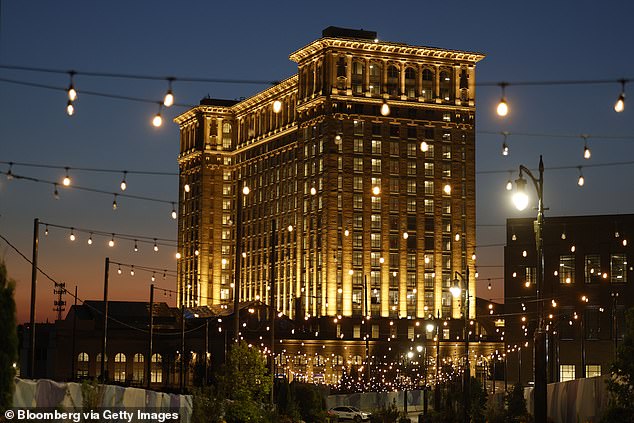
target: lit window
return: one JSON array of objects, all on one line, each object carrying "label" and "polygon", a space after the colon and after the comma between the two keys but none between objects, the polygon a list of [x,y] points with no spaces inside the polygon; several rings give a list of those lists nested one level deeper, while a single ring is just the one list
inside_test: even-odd
[{"label": "lit window", "polygon": [[381,159],[373,159],[375,158],[371,159],[372,172],[376,172],[380,173],[381,171]]},{"label": "lit window", "polygon": [[618,254],[610,254],[610,277],[612,283],[623,283],[627,282],[627,259],[625,254],[620,253]]},{"label": "lit window", "polygon": [[575,282],[575,270],[574,255],[561,255],[559,262],[559,268],[558,270],[560,283],[565,284],[570,284]]},{"label": "lit window", "polygon": [[596,254],[589,254],[585,256],[585,283],[597,283],[601,281],[600,255]]},{"label": "lit window", "polygon": [[357,153],[363,153],[363,139],[355,138],[354,140],[353,147],[353,151]]},{"label": "lit window", "polygon": [[84,352],[79,353],[77,361],[76,377],[79,379],[83,378],[87,378],[89,375],[88,371],[89,367],[89,355]]},{"label": "lit window", "polygon": [[380,140],[372,140],[371,143],[372,149],[372,153],[375,154],[381,154],[382,150],[382,144]]},{"label": "lit window", "polygon": [[144,356],[140,353],[136,353],[133,358],[133,381],[136,383],[142,383],[144,379]]},{"label": "lit window", "polygon": [[575,378],[575,365],[571,364],[564,364],[560,365],[560,381],[563,382],[576,379]]},{"label": "lit window", "polygon": [[119,353],[115,355],[114,374],[114,380],[117,382],[126,382],[126,357],[124,353]]},{"label": "lit window", "polygon": [[151,367],[151,383],[162,383],[162,358],[161,354],[152,354]]},{"label": "lit window", "polygon": [[601,365],[597,364],[588,364],[590,365],[586,365],[586,377],[592,377],[601,376]]}]

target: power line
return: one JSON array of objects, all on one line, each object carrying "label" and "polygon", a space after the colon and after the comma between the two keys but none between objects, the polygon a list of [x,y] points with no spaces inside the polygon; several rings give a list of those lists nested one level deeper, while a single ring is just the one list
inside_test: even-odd
[{"label": "power line", "polygon": [[135,170],[119,169],[84,167],[76,167],[56,165],[41,163],[20,162],[0,160],[0,164],[10,165],[10,167],[15,166],[19,166],[39,168],[57,169],[71,171],[79,171],[103,173],[112,173],[145,175],[156,176],[179,176],[179,173],[175,172],[155,171]]}]

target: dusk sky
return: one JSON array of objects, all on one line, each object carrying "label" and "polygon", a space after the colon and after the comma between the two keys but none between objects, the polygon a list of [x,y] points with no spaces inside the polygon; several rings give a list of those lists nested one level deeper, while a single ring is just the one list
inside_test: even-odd
[{"label": "dusk sky", "polygon": [[[417,45],[482,52],[487,57],[476,66],[477,83],[510,82],[505,92],[511,113],[503,120],[494,113],[501,89],[495,86],[479,86],[476,91],[477,201],[477,244],[504,244],[505,218],[535,215],[530,209],[521,213],[512,209],[504,183],[517,177],[519,163],[536,169],[540,154],[544,155],[546,216],[634,213],[634,165],[588,166],[634,160],[634,32],[631,27],[634,5],[632,1],[496,1],[410,2],[402,1],[232,2],[156,1],[150,2],[0,1],[0,64],[54,69],[177,77],[173,87],[177,103],[195,105],[204,97],[232,99],[253,95],[268,85],[178,82],[179,77],[275,81],[284,79],[296,72],[296,64],[288,59],[289,54],[321,36],[321,30],[331,25],[376,31],[381,40]],[[88,95],[81,90],[160,100],[167,88],[166,81],[131,80],[77,75],[73,81],[79,96],[74,117],[65,115],[66,92],[9,83],[7,79],[66,88],[69,75],[0,69],[0,161],[35,163],[60,166],[177,173],[178,128],[171,119],[187,108],[174,106],[163,113],[164,125],[156,129],[150,124],[158,105]],[[60,182],[58,201],[50,185],[0,177],[0,233],[30,258],[34,218],[57,225],[154,238],[176,239],[176,221],[170,217],[171,205],[117,197],[118,209],[112,210],[113,197],[61,187],[64,170],[12,166],[15,174]],[[50,228],[48,237],[41,227],[39,266],[55,279],[65,282],[71,292],[77,284],[80,299],[101,299],[105,259],[175,271],[174,247],[152,251],[152,245],[141,245],[135,254],[132,241],[118,241],[114,248],[107,247],[108,238],[95,237],[92,247],[87,244],[88,235],[78,233],[76,242],[69,241],[69,231]],[[502,300],[503,247],[478,248],[478,296]],[[31,265],[0,240],[0,253],[17,285],[16,296],[19,322],[28,320]],[[145,176],[128,174],[126,194],[178,201],[177,176]],[[111,300],[147,300],[151,273],[118,274],[111,270]],[[517,81],[621,80],[630,79],[624,113],[614,113],[613,106],[621,90],[620,84],[528,86],[512,86]],[[70,170],[73,184],[118,193],[123,173],[94,173]],[[40,274],[38,281],[38,322],[53,318],[53,284]],[[157,275],[157,286],[175,290],[175,277]],[[502,131],[509,131],[510,156],[501,156]],[[587,134],[593,157],[584,161],[582,134]],[[578,166],[582,166],[586,186],[577,187]],[[0,171],[6,172],[9,166],[0,162]],[[160,294],[158,300],[176,301]],[[486,290],[489,277],[494,289]]]}]

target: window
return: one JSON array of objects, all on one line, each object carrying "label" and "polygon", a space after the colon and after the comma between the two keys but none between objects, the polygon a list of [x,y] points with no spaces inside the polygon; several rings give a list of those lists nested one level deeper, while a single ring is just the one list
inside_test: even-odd
[{"label": "window", "polygon": [[87,378],[89,375],[88,371],[89,367],[89,355],[84,352],[78,354],[77,362],[76,377],[79,379],[83,378]]},{"label": "window", "polygon": [[161,354],[156,353],[152,355],[151,366],[151,383],[162,383],[162,358]]},{"label": "window", "polygon": [[133,381],[136,383],[142,383],[144,379],[144,356],[140,353],[136,353],[133,358]]},{"label": "window", "polygon": [[380,230],[381,228],[381,215],[379,214],[372,214],[371,217],[371,229],[376,230]]},{"label": "window", "polygon": [[363,188],[363,177],[361,176],[354,176],[353,179],[353,189],[356,190],[361,191]]},{"label": "window", "polygon": [[363,264],[363,253],[360,251],[353,251],[352,260],[352,265],[356,267],[361,267]]},{"label": "window", "polygon": [[[425,199],[424,202],[424,209],[425,213],[428,213],[433,214],[434,210],[434,204],[432,199]],[[429,219],[431,222],[433,222],[433,220]]]},{"label": "window", "polygon": [[356,153],[363,153],[363,139],[355,138],[353,142],[353,151]]},{"label": "window", "polygon": [[354,61],[352,64],[352,78],[351,83],[353,94],[361,94],[363,91],[363,85],[365,77],[365,63],[358,61]]},{"label": "window", "polygon": [[353,170],[356,172],[363,172],[363,159],[359,157],[355,157],[353,160]]},{"label": "window", "polygon": [[627,260],[626,255],[622,253],[616,254],[610,254],[610,277],[612,283],[623,283],[627,282]]},{"label": "window", "polygon": [[374,339],[378,339],[379,337],[379,325],[372,325],[372,338]]},{"label": "window", "polygon": [[433,195],[434,193],[434,181],[430,181],[426,180],[425,182],[424,180],[424,190],[426,195]]},{"label": "window", "polygon": [[416,69],[409,67],[405,71],[405,93],[408,98],[416,98]]},{"label": "window", "polygon": [[381,197],[376,197],[372,196],[371,199],[371,209],[374,211],[380,211],[381,209]]},{"label": "window", "polygon": [[353,133],[356,135],[363,135],[364,133],[364,122],[359,120],[355,120],[353,123]]},{"label": "window", "polygon": [[381,248],[381,234],[379,233],[371,233],[371,248]]},{"label": "window", "polygon": [[376,267],[380,266],[381,263],[380,262],[381,254],[378,252],[372,252],[370,253],[371,261],[371,265],[372,267]]},{"label": "window", "polygon": [[372,140],[371,142],[372,154],[381,154],[382,150],[382,144],[380,140]]},{"label": "window", "polygon": [[526,267],[525,270],[525,283],[530,283],[531,285],[536,284],[536,267]]},{"label": "window", "polygon": [[586,377],[592,377],[601,376],[601,365],[597,364],[589,364],[587,365],[586,366]]},{"label": "window", "polygon": [[424,69],[422,73],[422,80],[421,95],[424,100],[431,100],[433,97],[434,75],[432,71],[428,69]]},{"label": "window", "polygon": [[363,246],[363,234],[360,232],[354,232],[353,235],[353,247],[356,248],[362,248]]},{"label": "window", "polygon": [[371,159],[371,164],[372,172],[375,172],[380,173],[381,171],[381,159],[373,159],[375,158]]},{"label": "window", "polygon": [[453,90],[451,74],[445,70],[440,73],[440,96],[442,100],[446,101],[450,101],[453,95]]},{"label": "window", "polygon": [[400,71],[396,66],[390,65],[387,69],[387,84],[386,88],[387,92],[390,96],[399,96],[399,81]]},{"label": "window", "polygon": [[231,137],[232,139],[231,130],[231,124],[228,122],[224,122],[222,128],[222,144],[224,149],[230,149],[231,147]]},{"label": "window", "polygon": [[381,94],[382,67],[379,63],[374,62],[369,65],[369,69],[370,75],[369,80],[370,86],[369,84],[368,90],[371,95],[377,95]]},{"label": "window", "polygon": [[434,165],[435,164],[426,162],[425,165],[425,176],[428,177],[434,177]]},{"label": "window", "polygon": [[407,198],[407,211],[410,212],[416,212],[416,198]]},{"label": "window", "polygon": [[443,159],[451,159],[451,146],[449,145],[443,145],[442,148],[442,155]]},{"label": "window", "polygon": [[114,380],[117,382],[126,382],[126,357],[124,353],[119,353],[115,355],[114,374]]},{"label": "window", "polygon": [[361,338],[361,326],[359,325],[354,325],[353,328],[353,338],[357,339],[360,338]]},{"label": "window", "polygon": [[600,326],[599,325],[599,310],[595,308],[585,309],[583,316],[584,321],[585,339],[591,340],[595,340],[599,339]]},{"label": "window", "polygon": [[412,160],[409,160],[407,164],[407,174],[411,176],[415,176],[417,172],[416,171],[417,169],[416,162]]},{"label": "window", "polygon": [[575,365],[573,364],[564,364],[560,365],[560,381],[563,382],[576,379],[575,378]]},{"label": "window", "polygon": [[569,284],[574,283],[575,275],[574,259],[574,255],[561,255],[560,258],[559,271],[559,275],[560,283]]},{"label": "window", "polygon": [[596,283],[600,282],[601,275],[600,266],[600,255],[596,254],[589,254],[585,256],[585,283]]},{"label": "window", "polygon": [[411,180],[407,180],[407,192],[411,194],[416,194],[416,181],[412,179]]},{"label": "window", "polygon": [[361,194],[353,194],[353,208],[357,209],[361,209],[362,208],[363,200],[363,195]]}]

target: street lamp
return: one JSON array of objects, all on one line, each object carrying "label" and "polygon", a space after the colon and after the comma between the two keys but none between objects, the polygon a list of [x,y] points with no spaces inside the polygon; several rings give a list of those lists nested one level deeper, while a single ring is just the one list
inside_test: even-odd
[{"label": "street lamp", "polygon": [[513,202],[518,210],[524,210],[528,205],[528,198],[525,192],[526,180],[522,177],[525,172],[532,182],[536,190],[538,198],[537,219],[534,225],[537,256],[537,276],[536,290],[538,314],[538,324],[534,334],[534,381],[535,385],[534,392],[534,419],[541,422],[547,420],[547,386],[546,351],[546,334],[543,322],[543,293],[544,271],[543,238],[544,213],[543,196],[543,179],[544,167],[542,157],[540,154],[539,169],[539,177],[535,178],[529,169],[521,164],[519,168],[519,177],[516,181],[516,191],[513,196]]},{"label": "street lamp", "polygon": [[469,423],[468,406],[470,397],[469,396],[470,374],[469,351],[469,268],[467,265],[465,275],[457,271],[455,273],[455,283],[450,289],[451,294],[455,298],[459,297],[461,293],[461,289],[459,283],[459,277],[465,286],[464,291],[465,296],[464,309],[464,323],[463,334],[465,354],[465,366],[463,378],[463,413],[464,422]]}]

